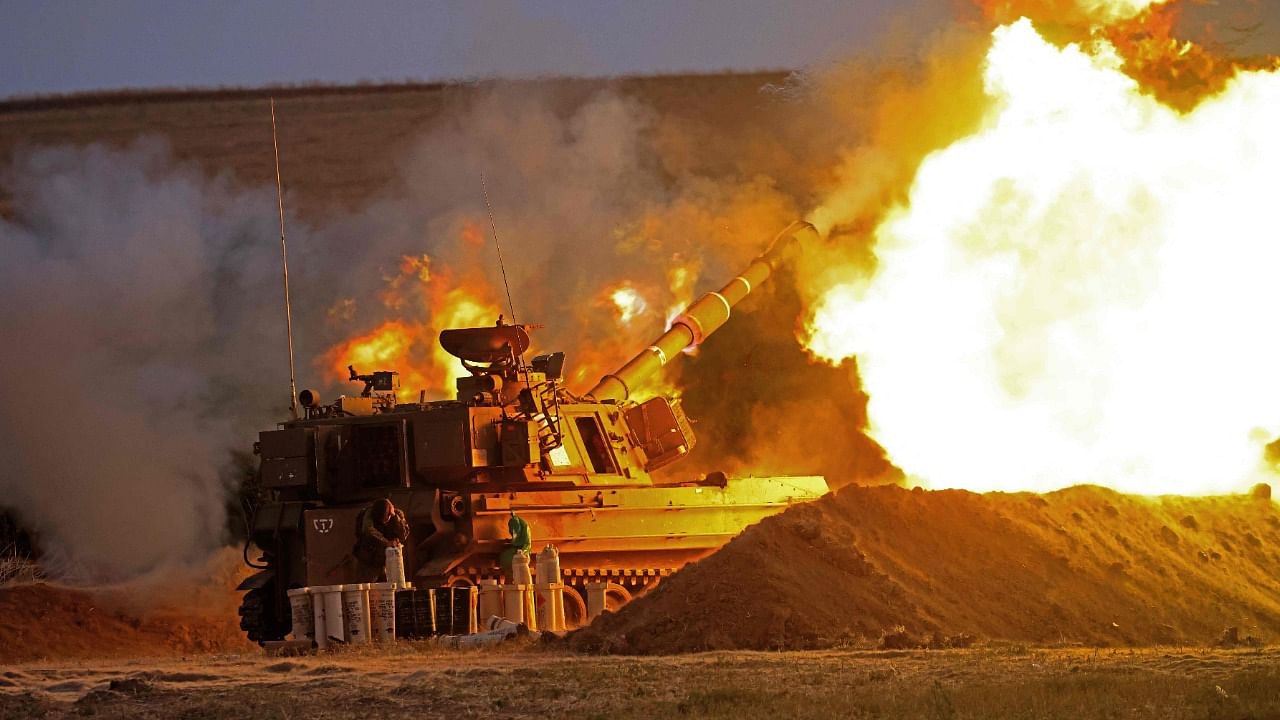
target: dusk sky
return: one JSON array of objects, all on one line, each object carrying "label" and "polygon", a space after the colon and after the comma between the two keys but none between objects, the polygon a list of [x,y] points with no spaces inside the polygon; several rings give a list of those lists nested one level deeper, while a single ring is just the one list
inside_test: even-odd
[{"label": "dusk sky", "polygon": [[799,3],[764,0],[571,0],[454,2],[389,0],[356,3],[332,1],[161,0],[0,0],[0,97],[129,87],[254,86],[318,81],[332,83],[553,75],[608,75],[661,72],[796,68],[877,50],[881,37],[926,33],[944,24],[954,8],[951,0],[808,0]]}]

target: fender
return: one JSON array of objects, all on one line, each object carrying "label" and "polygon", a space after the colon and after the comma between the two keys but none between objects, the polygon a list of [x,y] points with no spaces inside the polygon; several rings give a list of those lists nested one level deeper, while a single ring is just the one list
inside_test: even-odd
[{"label": "fender", "polygon": [[276,573],[275,569],[266,569],[251,575],[244,579],[236,588],[237,591],[244,591],[254,589],[260,589],[264,587],[275,577]]}]

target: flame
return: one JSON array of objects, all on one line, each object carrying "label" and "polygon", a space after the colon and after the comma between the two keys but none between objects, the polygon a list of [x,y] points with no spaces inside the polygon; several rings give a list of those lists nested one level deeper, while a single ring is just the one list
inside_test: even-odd
[{"label": "flame", "polygon": [[[668,298],[660,286],[627,280],[606,287],[590,306],[597,312],[603,308],[610,316],[603,322],[596,320],[591,323],[608,331],[569,349],[572,359],[567,379],[569,386],[589,387],[606,374],[614,371],[670,326],[670,321],[659,315],[654,298]],[[631,399],[640,402],[656,395],[679,397],[675,368],[649,378],[638,387],[631,388]],[[677,261],[667,271],[671,294],[691,292],[683,285],[691,282],[692,268]],[[670,314],[673,318],[679,310]]]},{"label": "flame", "polygon": [[404,278],[412,278],[419,282],[424,284],[429,282],[431,278],[430,267],[430,257],[424,254],[420,256],[406,256],[402,257],[400,265],[400,276],[397,280]]},{"label": "flame", "polygon": [[1271,57],[1237,58],[1220,56],[1199,44],[1176,37],[1175,27],[1180,16],[1181,6],[1173,3],[1157,8],[1139,18],[1119,23],[1102,31],[1101,35],[1125,57],[1125,72],[1139,81],[1143,87],[1168,105],[1185,112],[1191,110],[1204,98],[1222,92],[1228,82],[1240,72],[1247,70],[1273,70],[1277,68],[1277,58]]},{"label": "flame", "polygon": [[483,227],[479,221],[474,219],[467,219],[462,222],[461,228],[459,236],[464,245],[473,251],[481,247],[485,244],[486,238]]},{"label": "flame", "polygon": [[433,379],[433,374],[415,366],[413,359],[424,347],[424,328],[413,326],[398,320],[384,322],[376,329],[340,343],[329,350],[325,357],[325,363],[331,370],[333,382],[348,381],[349,377],[347,366],[352,365],[361,373],[394,369],[400,372],[400,389],[397,394],[400,401],[409,401],[416,392],[413,388],[433,388],[439,384]]},{"label": "flame", "polygon": [[1020,17],[1026,16],[1055,22],[1084,23],[1097,27],[1131,19],[1144,15],[1169,0],[976,0],[979,6],[987,16],[1001,23],[1008,23]]},{"label": "flame", "polygon": [[624,283],[608,292],[608,296],[617,311],[617,320],[624,325],[628,325],[647,310],[648,305],[644,298],[636,288],[629,283]]},{"label": "flame", "polygon": [[877,273],[864,281],[851,274],[827,288],[811,306],[803,338],[812,354],[835,364],[856,355],[874,437],[907,474],[932,486],[992,490],[1046,490],[1081,483],[1106,484],[1126,492],[1195,494],[1238,490],[1258,478],[1263,445],[1280,431],[1280,340],[1269,328],[1280,299],[1280,243],[1274,218],[1275,174],[1280,162],[1280,74],[1270,70],[1238,71],[1185,112],[1162,102],[1127,71],[1124,53],[1106,39],[1056,47],[1024,19],[995,29],[983,76],[991,108],[980,131],[928,156],[918,169],[906,203],[891,211],[875,230]]},{"label": "flame", "polygon": [[685,264],[676,264],[667,271],[667,279],[670,291],[671,299],[668,303],[665,318],[668,325],[687,307],[693,302],[694,283],[698,274],[697,269]]},{"label": "flame", "polygon": [[458,359],[449,354],[436,342],[439,332],[445,329],[475,327],[491,325],[501,313],[496,303],[486,299],[464,286],[447,289],[443,293],[433,294],[431,318],[431,355],[434,367],[438,369],[441,378],[437,387],[446,395],[452,394],[456,387],[456,380],[469,374],[464,369]]},{"label": "flame", "polygon": [[330,348],[321,361],[332,382],[346,382],[349,377],[347,366],[352,364],[361,374],[378,370],[394,370],[400,373],[400,390],[397,398],[402,402],[415,401],[422,389],[432,398],[451,397],[456,387],[456,380],[466,374],[459,361],[440,348],[437,340],[439,332],[444,329],[490,325],[499,314],[496,304],[467,287],[433,287],[426,295],[427,320],[417,322],[395,319],[383,322],[373,330],[343,341]]},{"label": "flame", "polygon": [[411,294],[408,289],[415,284],[426,285],[431,279],[431,258],[425,254],[419,256],[407,255],[402,257],[399,262],[397,274],[384,278],[386,285],[380,296],[382,304],[390,310],[400,310],[409,302]]},{"label": "flame", "polygon": [[[331,383],[347,383],[349,376],[347,365],[353,365],[361,373],[392,369],[400,373],[399,402],[415,401],[423,390],[433,399],[454,397],[457,379],[467,374],[459,361],[439,347],[438,336],[443,329],[492,325],[501,313],[490,285],[479,271],[481,263],[473,256],[483,249],[483,232],[475,221],[463,221],[458,232],[459,245],[464,249],[466,273],[460,273],[427,255],[405,255],[398,260],[394,273],[384,278],[384,285],[378,297],[386,311],[398,316],[382,321],[371,330],[359,332],[331,347],[318,361]],[[347,298],[329,312],[331,320],[351,320],[355,314],[355,302]]]},{"label": "flame", "polygon": [[1076,0],[1078,6],[1091,16],[1114,20],[1131,18],[1140,14],[1148,9],[1165,1],[1166,0]]},{"label": "flame", "polygon": [[[591,305],[594,312],[607,314],[607,320],[597,325],[610,331],[570,349],[572,360],[567,381],[572,387],[589,387],[604,375],[616,369],[648,339],[645,335],[652,326],[652,312],[645,297],[653,289],[647,288],[643,291],[630,281],[625,281],[604,288]],[[589,317],[584,317],[583,322],[590,324],[595,321]]]},{"label": "flame", "polygon": [[629,352],[634,352],[634,344],[642,342],[649,314],[645,293],[630,280],[602,287],[579,320],[584,325],[611,330],[575,347],[565,348],[571,359],[566,380],[570,387],[587,387],[624,362]]}]

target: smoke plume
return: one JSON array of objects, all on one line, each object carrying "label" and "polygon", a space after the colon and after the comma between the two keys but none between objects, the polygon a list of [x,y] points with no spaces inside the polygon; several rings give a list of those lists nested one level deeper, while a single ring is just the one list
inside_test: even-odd
[{"label": "smoke plume", "polygon": [[271,236],[271,196],[237,190],[227,178],[206,178],[196,168],[173,162],[162,143],[142,141],[123,151],[98,147],[41,149],[21,154],[4,178],[16,210],[14,219],[0,221],[0,338],[0,365],[6,369],[6,401],[0,415],[0,494],[39,535],[50,572],[82,580],[114,579],[202,556],[219,542],[223,526],[224,489],[217,475],[223,448],[232,443],[241,400],[227,389],[244,390],[246,363],[257,364],[260,319],[254,297],[271,269],[259,239]]}]

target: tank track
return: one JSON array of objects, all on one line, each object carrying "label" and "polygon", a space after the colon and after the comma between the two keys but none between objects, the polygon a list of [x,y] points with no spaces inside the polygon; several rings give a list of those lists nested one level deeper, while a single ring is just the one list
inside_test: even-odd
[{"label": "tank track", "polygon": [[286,623],[276,616],[273,606],[273,583],[261,588],[255,588],[247,591],[238,612],[240,619],[240,627],[251,641],[262,644],[268,641],[282,640],[291,630],[290,623]]},{"label": "tank track", "polygon": [[[675,572],[677,568],[564,568],[560,580],[567,585],[582,586],[589,582],[600,581],[610,582],[627,588],[634,592],[642,590],[647,586],[654,585]],[[449,576],[451,580],[455,578],[464,579],[471,584],[476,584],[480,579],[496,577],[497,569],[489,567],[463,566],[453,570]]]},{"label": "tank track", "polygon": [[[616,611],[634,598],[647,592],[676,571],[676,568],[565,568],[560,579],[566,589],[566,608],[571,628],[585,624],[587,613],[586,596],[588,583],[603,582],[607,584],[606,595],[606,609]],[[496,568],[468,566],[453,569],[446,581],[448,585],[477,585],[481,579],[499,578]]]}]

